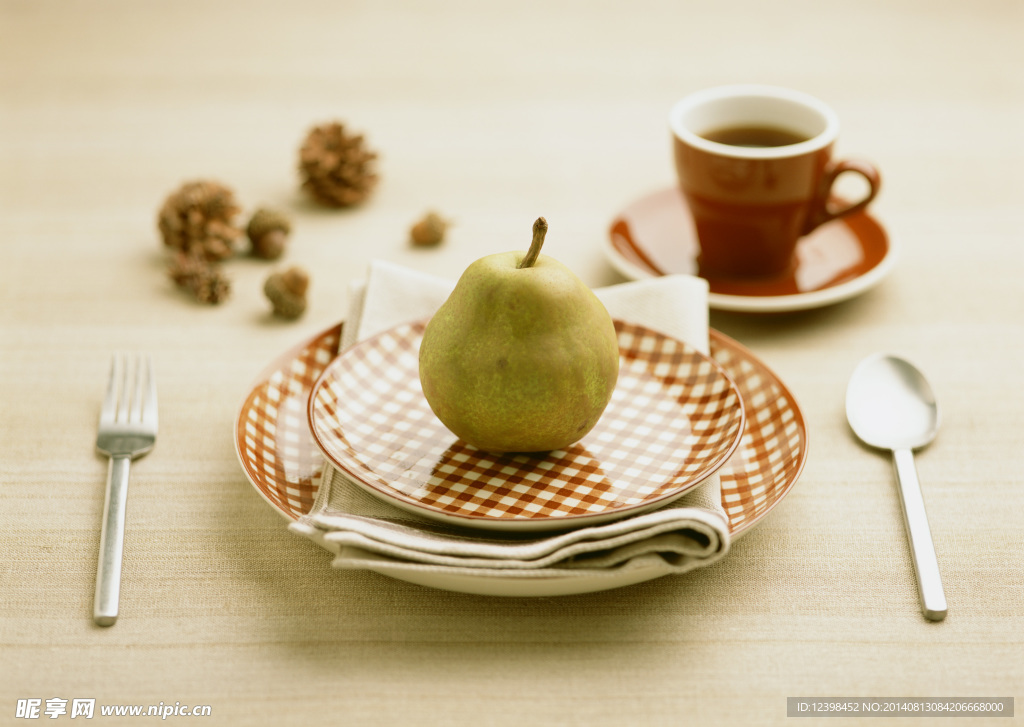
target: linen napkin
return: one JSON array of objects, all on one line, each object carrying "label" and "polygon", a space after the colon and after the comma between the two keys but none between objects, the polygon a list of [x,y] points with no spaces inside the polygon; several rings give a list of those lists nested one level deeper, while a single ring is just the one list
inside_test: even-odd
[{"label": "linen napkin", "polygon": [[[340,569],[449,573],[481,577],[517,577],[532,578],[612,575],[631,568],[654,568],[664,573],[682,573],[714,562],[726,554],[730,543],[728,520],[720,501],[720,480],[715,474],[669,505],[631,517],[554,534],[497,532],[451,525],[398,508],[349,481],[345,474],[326,464],[312,511],[289,527],[334,553],[333,566]],[[455,283],[383,261],[374,261],[366,279],[351,286],[349,313],[343,330],[342,349],[403,322],[430,316],[446,299]],[[613,317],[643,325],[682,340],[706,354],[708,350],[707,283],[698,277],[673,275],[594,290]]]}]

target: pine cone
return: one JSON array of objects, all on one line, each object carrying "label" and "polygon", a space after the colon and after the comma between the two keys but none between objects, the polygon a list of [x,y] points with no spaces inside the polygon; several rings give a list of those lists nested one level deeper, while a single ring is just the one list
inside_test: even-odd
[{"label": "pine cone", "polygon": [[230,189],[218,183],[210,181],[196,181],[185,184],[166,199],[159,213],[158,224],[165,246],[188,253],[199,255],[208,260],[222,260],[234,255],[234,244],[243,232],[234,224],[233,219],[240,209]]},{"label": "pine cone", "polygon": [[342,207],[355,205],[364,201],[376,185],[378,178],[374,172],[372,162],[377,158],[377,154],[367,149],[362,135],[348,135],[340,122],[330,122],[313,128],[308,134],[300,150],[300,169],[303,179],[302,187],[317,200],[329,206]]},{"label": "pine cone", "polygon": [[230,281],[223,274],[217,265],[210,262],[200,255],[176,251],[169,265],[168,274],[178,287],[189,292],[198,302],[206,304],[219,304],[230,295]]}]

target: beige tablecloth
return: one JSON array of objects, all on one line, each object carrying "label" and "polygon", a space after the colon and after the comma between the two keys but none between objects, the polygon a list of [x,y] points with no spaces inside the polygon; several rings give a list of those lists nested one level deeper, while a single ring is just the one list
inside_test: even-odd
[{"label": "beige tablecloth", "polygon": [[[1017,379],[1024,354],[1024,247],[1021,243],[1024,5],[1008,0],[942,6],[910,0],[857,3],[631,3],[450,2],[136,3],[113,0],[89,3],[0,2],[0,722],[21,724],[34,706],[60,723],[93,700],[95,724],[146,721],[100,714],[114,705],[210,707],[204,724],[513,725],[788,724],[787,697],[1021,697],[1024,683],[1023,403]],[[871,210],[900,248],[899,262],[887,279],[852,301],[804,312],[765,315],[713,312],[710,325],[746,345],[793,390],[808,425],[810,458],[792,493],[712,567],[607,592],[558,598],[502,599],[443,592],[364,572],[334,572],[316,545],[296,536],[249,484],[232,449],[233,419],[255,376],[278,355],[345,317],[348,285],[376,258],[452,278],[483,254],[526,247],[537,215],[551,224],[545,249],[596,288],[624,280],[604,255],[611,219],[633,199],[674,185],[667,111],[683,93],[721,83],[754,81],[798,87],[830,102],[843,121],[836,154],[870,159],[883,171],[883,191]],[[858,445],[843,419],[845,382],[860,358],[880,349],[902,354],[926,370],[943,410],[940,437],[916,458],[950,609],[943,624],[922,619],[888,457]],[[151,352],[159,379],[161,430],[155,450],[132,468],[121,617],[112,629],[94,626],[91,613],[106,463],[92,448],[109,356],[124,348]],[[282,209],[294,222],[286,255],[275,263],[241,256],[224,263],[233,291],[220,307],[194,304],[168,281],[155,215],[166,196],[191,179],[214,179],[233,189],[245,220],[259,205]],[[379,185],[363,206],[337,211],[313,203],[299,190],[298,147],[311,125],[337,119],[378,152]],[[308,310],[297,322],[272,318],[261,288],[269,272],[294,263],[311,272]],[[407,230],[430,208],[454,223],[437,248],[412,247]],[[847,718],[835,724],[922,724],[926,719]]]}]

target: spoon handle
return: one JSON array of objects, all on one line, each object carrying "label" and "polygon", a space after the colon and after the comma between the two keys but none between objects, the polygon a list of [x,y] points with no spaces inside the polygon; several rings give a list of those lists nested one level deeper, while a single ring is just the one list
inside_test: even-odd
[{"label": "spoon handle", "polygon": [[909,449],[898,449],[893,451],[893,459],[896,476],[899,486],[905,521],[917,579],[924,618],[934,621],[942,621],[947,613],[947,606],[936,556],[920,486],[914,462],[913,452]]}]

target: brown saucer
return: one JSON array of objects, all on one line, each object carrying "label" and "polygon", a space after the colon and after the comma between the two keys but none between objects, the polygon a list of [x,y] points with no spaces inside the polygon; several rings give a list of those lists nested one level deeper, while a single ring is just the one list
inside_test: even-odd
[{"label": "brown saucer", "polygon": [[731,279],[706,276],[699,271],[697,262],[698,248],[691,216],[682,196],[673,187],[655,192],[632,202],[612,222],[607,250],[610,261],[626,278],[639,279],[668,274],[700,275],[708,280],[710,288],[709,305],[718,310],[765,312],[799,310],[819,307],[855,297],[880,282],[890,270],[895,260],[895,245],[881,224],[869,214],[862,212],[825,224],[800,241],[797,248],[795,266],[776,277],[752,279]]}]

